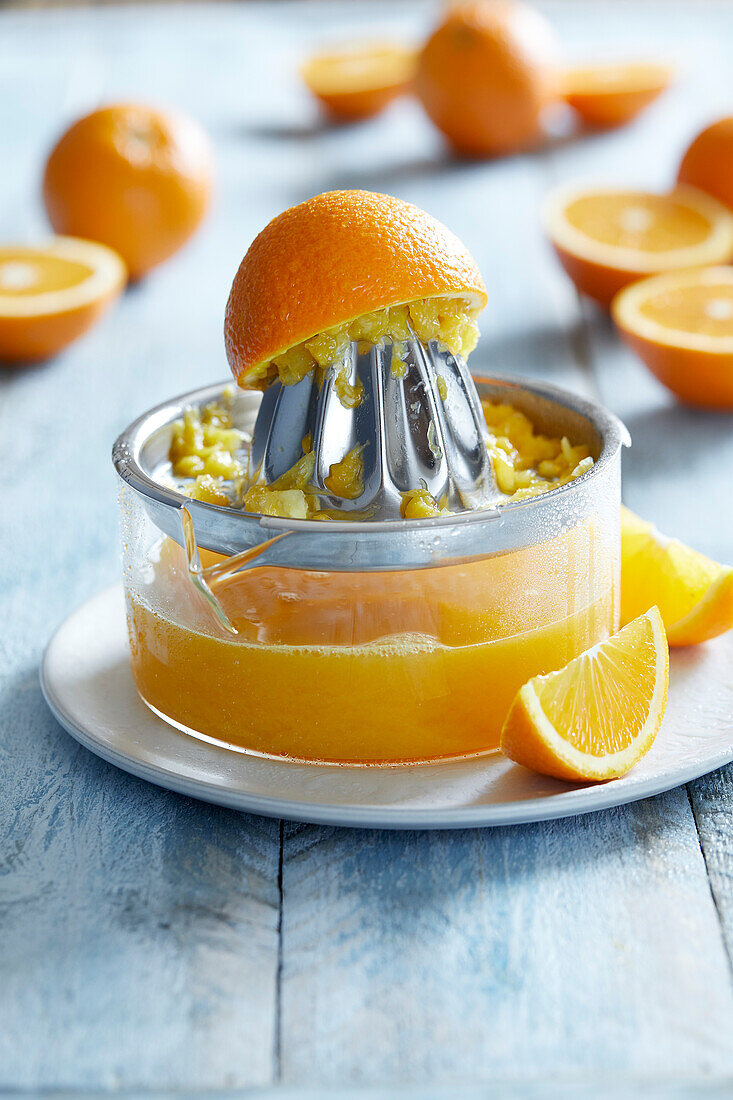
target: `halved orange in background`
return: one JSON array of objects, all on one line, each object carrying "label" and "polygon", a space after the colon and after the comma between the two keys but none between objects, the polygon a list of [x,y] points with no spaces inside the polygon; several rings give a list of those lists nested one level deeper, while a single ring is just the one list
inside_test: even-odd
[{"label": "halved orange in background", "polygon": [[18,364],[43,359],[56,353],[76,339],[90,327],[119,294],[126,283],[127,271],[121,258],[111,249],[103,245],[71,237],[56,237],[41,247],[0,245],[0,362]]},{"label": "halved orange in background", "polygon": [[309,89],[333,117],[344,120],[356,120],[376,115],[395,99],[409,90],[415,68],[416,52],[412,49],[387,40],[349,44],[313,55],[301,67],[301,77]]},{"label": "halved orange in background", "polygon": [[661,272],[727,262],[733,255],[733,214],[719,202],[696,188],[679,187],[669,194],[611,187],[591,188],[561,188],[549,196],[544,209],[545,229],[564,268],[578,289],[604,306],[608,306],[616,293],[631,282]]},{"label": "halved orange in background", "polygon": [[706,407],[733,409],[733,267],[717,266],[695,270],[676,272],[645,279],[623,290],[613,301],[612,315],[622,337],[660,381],[686,403]]},{"label": "halved orange in background", "polygon": [[674,77],[674,69],[669,65],[647,62],[601,64],[566,69],[561,79],[562,96],[588,126],[608,128],[622,125],[630,121],[667,89]]},{"label": "halved orange in background", "polygon": [[501,733],[501,750],[511,759],[538,772],[562,779],[602,781],[622,776],[649,750],[661,725],[667,701],[669,656],[663,623],[657,608],[652,608],[613,636],[572,660],[561,670],[532,678],[518,691]]},{"label": "halved orange in background", "polygon": [[733,568],[719,564],[679,541],[663,535],[653,526],[623,506],[622,520],[621,621],[626,624],[655,604],[659,609],[670,646],[685,646],[704,642],[733,628]]}]

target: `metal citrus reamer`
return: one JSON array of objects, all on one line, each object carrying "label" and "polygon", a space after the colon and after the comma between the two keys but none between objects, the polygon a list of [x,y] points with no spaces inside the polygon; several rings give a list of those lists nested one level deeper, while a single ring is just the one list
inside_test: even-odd
[{"label": "metal citrus reamer", "polygon": [[[464,360],[447,349],[463,352],[473,341],[456,335],[464,321],[467,332],[488,298],[478,265],[463,244],[443,224],[404,200],[365,191],[337,191],[318,195],[276,216],[250,245],[235,276],[226,310],[225,339],[229,363],[241,388],[266,388],[254,435],[251,470],[257,483],[273,484],[308,453],[306,490],[314,490],[320,512],[336,513],[335,518],[396,519],[402,515],[403,495],[426,489],[442,511],[462,511],[488,507],[502,500],[493,480],[480,401]],[[347,485],[347,473],[359,472]]]},{"label": "metal citrus reamer", "polygon": [[[489,507],[502,497],[495,485],[486,444],[487,432],[481,404],[472,378],[463,359],[447,351],[436,340],[425,344],[415,337],[399,345],[399,361],[393,343],[388,340],[364,350],[364,343],[351,342],[344,359],[322,372],[312,372],[295,385],[273,382],[264,394],[256,422],[251,453],[252,467],[267,484],[289,471],[303,455],[303,438],[311,439],[314,463],[310,485],[318,494],[324,508],[345,513],[357,513],[378,519],[399,518],[404,493],[424,486],[441,506],[451,511]],[[328,489],[330,469],[358,447],[362,465],[355,495],[341,497]],[[353,407],[342,402],[340,392],[345,381],[361,394]]]}]

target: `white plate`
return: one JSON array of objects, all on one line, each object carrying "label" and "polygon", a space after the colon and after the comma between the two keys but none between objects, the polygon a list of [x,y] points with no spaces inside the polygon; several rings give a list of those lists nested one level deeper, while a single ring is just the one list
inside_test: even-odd
[{"label": "white plate", "polygon": [[672,652],[669,704],[663,726],[651,752],[627,777],[601,785],[574,785],[536,775],[496,754],[455,763],[416,766],[348,768],[267,760],[213,746],[170,728],[139,700],[130,675],[122,588],[115,585],[83,604],[61,625],[47,647],[41,670],[42,690],[56,718],[77,741],[111,763],[152,783],[202,800],[260,814],[310,822],[386,828],[448,828],[490,826],[550,819],[616,806],[662,792],[733,760],[733,633],[700,647]]}]

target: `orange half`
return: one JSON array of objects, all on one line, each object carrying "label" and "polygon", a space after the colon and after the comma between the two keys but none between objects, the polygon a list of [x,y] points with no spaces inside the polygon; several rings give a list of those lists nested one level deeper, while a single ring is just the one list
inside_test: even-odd
[{"label": "orange half", "polygon": [[391,102],[410,88],[415,66],[415,50],[387,41],[375,41],[346,45],[338,50],[319,53],[308,59],[300,69],[301,77],[311,92],[332,116],[343,120],[355,120],[370,117],[379,113]]},{"label": "orange half", "polygon": [[264,388],[270,377],[262,377],[270,362],[302,342],[374,312],[429,299],[462,299],[477,311],[486,305],[487,293],[477,265],[464,245],[443,225],[421,209],[399,198],[367,191],[355,190],[322,193],[280,214],[269,223],[249,247],[234,278],[226,310],[225,341],[230,366],[241,386]]},{"label": "orange half", "polygon": [[674,72],[672,66],[656,63],[613,63],[567,69],[562,78],[561,86],[564,99],[581,117],[588,126],[608,128],[622,125],[630,121],[663,93],[673,80]]},{"label": "orange half", "polygon": [[622,337],[660,381],[683,401],[699,406],[733,409],[733,267],[716,266],[697,270],[675,272],[643,280],[621,292],[612,303],[612,315]]},{"label": "orange half", "polygon": [[534,677],[521,688],[514,701],[501,733],[501,749],[509,758],[540,773],[571,780],[608,780],[625,774],[649,750],[660,728],[667,701],[669,653],[662,620],[655,606],[612,636],[571,661],[559,671]]},{"label": "orange half", "polygon": [[543,217],[545,229],[564,268],[579,290],[607,307],[617,292],[638,279],[661,272],[727,262],[733,255],[733,215],[718,201],[694,188],[681,186],[668,194],[618,188],[575,188],[555,191],[546,202]]},{"label": "orange half", "polygon": [[0,362],[16,364],[40,360],[58,352],[85,332],[119,294],[125,285],[127,274],[123,261],[114,251],[103,245],[71,237],[57,237],[41,247],[8,245],[0,247]]}]

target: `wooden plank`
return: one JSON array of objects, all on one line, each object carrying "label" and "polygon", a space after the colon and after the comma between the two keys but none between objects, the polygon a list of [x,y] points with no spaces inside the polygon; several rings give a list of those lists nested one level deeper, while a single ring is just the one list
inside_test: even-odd
[{"label": "wooden plank", "polygon": [[323,1083],[384,1081],[521,1080],[557,1072],[568,1078],[590,1072],[666,1075],[731,1072],[733,1000],[716,918],[684,789],[623,809],[561,822],[460,834],[385,834],[286,827],[283,874],[282,1070],[285,1082],[315,1075]]},{"label": "wooden plank", "polygon": [[[55,623],[78,602],[118,576],[115,484],[109,456],[112,440],[133,416],[166,396],[226,374],[221,332],[226,286],[239,251],[266,214],[260,187],[239,182],[239,193],[223,191],[221,220],[213,219],[192,246],[124,299],[87,338],[54,362],[29,371],[5,372],[1,378],[0,455],[3,471],[3,514],[13,520],[0,526],[5,581],[0,596],[2,619],[0,816],[7,822],[0,859],[0,989],[0,1088],[222,1088],[268,1083],[273,1073],[279,912],[277,823],[207,807],[129,778],[78,747],[53,721],[41,697],[36,674],[40,652]],[[155,15],[152,40],[145,33],[146,14],[132,9],[101,22],[91,13],[48,13],[49,24],[15,15],[0,30],[0,130],[9,147],[8,205],[0,204],[5,239],[41,231],[34,180],[43,150],[65,115],[136,84],[142,97],[178,101],[186,78],[179,58],[195,53],[187,39],[178,54],[171,25]],[[201,77],[205,65],[214,68],[211,44],[201,56],[196,97],[210,126],[219,109]],[[228,178],[240,155],[237,138],[231,133],[221,143],[222,170]]]},{"label": "wooden plank", "polygon": [[[289,6],[275,28],[268,7],[185,7],[185,19],[161,8],[3,16],[0,63],[14,97],[0,96],[0,133],[15,125],[12,206],[1,207],[4,232],[41,226],[27,187],[50,133],[49,102],[73,115],[87,98],[135,94],[178,103],[200,117],[214,134],[221,169],[217,210],[195,243],[126,299],[88,339],[48,368],[3,379],[2,448],[5,514],[18,518],[12,532],[0,527],[0,545],[11,579],[3,593],[5,692],[3,746],[8,804],[21,850],[7,851],[0,886],[11,924],[2,950],[13,1014],[0,1018],[2,1083],[10,1087],[221,1088],[269,1081],[274,1049],[289,1081],[507,1079],[566,1071],[728,1073],[732,1008],[719,930],[689,809],[681,791],[621,812],[522,829],[438,837],[288,828],[283,877],[282,1031],[275,1035],[278,834],[274,825],[215,811],[139,783],[90,758],[59,732],[41,705],[34,672],[42,641],[60,615],[115,574],[115,519],[108,449],[115,432],[143,407],[224,373],[220,314],[230,278],[252,235],[279,209],[329,185],[380,186],[423,204],[456,228],[477,255],[492,293],[495,321],[488,321],[478,368],[511,369],[586,388],[588,375],[570,353],[578,323],[573,298],[541,246],[532,212],[550,168],[536,156],[476,167],[447,163],[414,104],[350,132],[323,131],[291,78],[293,63],[311,41],[338,33],[331,5]],[[422,7],[377,4],[338,15],[346,32],[377,19],[404,30],[425,25]],[[564,5],[553,7],[580,38],[591,30]],[[15,100],[25,89],[23,121],[13,124]],[[52,457],[36,465],[39,442]],[[53,77],[37,83],[46,62]],[[83,471],[73,485],[62,475]]]},{"label": "wooden plank", "polygon": [[[498,1079],[599,1069],[651,1073],[729,1072],[733,1055],[728,1037],[733,1003],[724,947],[693,820],[684,790],[645,804],[573,821],[479,834],[397,837],[286,827],[283,872],[282,1068],[285,1081],[315,1072],[322,1081]],[[588,390],[583,333],[570,286],[555,271],[538,233],[539,197],[551,182],[576,171],[577,161],[605,147],[608,158],[627,160],[622,134],[557,147],[552,154],[475,166],[456,165],[419,182],[423,202],[450,223],[460,217],[496,300],[473,366],[495,365],[507,348],[510,368]],[[580,20],[577,7],[559,4],[549,9],[581,54],[602,34],[608,48],[628,40],[628,11],[597,5],[593,24]],[[673,38],[678,48],[693,20],[676,12]],[[642,384],[628,377],[617,392],[634,402]],[[605,39],[606,16],[615,29]]]},{"label": "wooden plank", "polygon": [[733,767],[729,766],[689,784],[688,789],[710,881],[710,887],[725,937],[729,959],[733,961]]},{"label": "wooden plank", "polygon": [[[718,560],[733,563],[733,513],[728,470],[733,460],[733,433],[730,415],[686,408],[675,400],[618,341],[611,323],[591,303],[584,303],[594,375],[601,398],[623,418],[632,433],[633,446],[624,459],[624,498],[628,505],[671,535],[678,537]],[[635,29],[639,52],[655,50],[656,55],[680,56],[680,42],[688,43],[683,81],[633,126],[605,140],[594,139],[557,151],[553,159],[555,174],[564,181],[580,178],[634,182],[640,186],[664,188],[672,184],[683,148],[700,127],[728,110],[733,93],[733,77],[727,59],[727,44],[733,36],[733,14],[728,7],[703,8],[700,20],[683,7],[674,6],[661,22],[654,6],[636,10]],[[690,785],[690,796],[713,893],[728,948],[729,959],[733,959],[733,845],[729,837],[733,816],[733,766]],[[619,8],[613,13],[604,10],[604,27],[613,49],[619,34]]]}]

